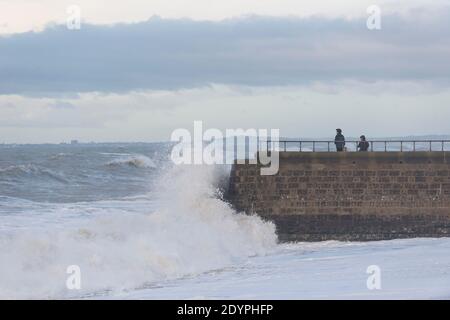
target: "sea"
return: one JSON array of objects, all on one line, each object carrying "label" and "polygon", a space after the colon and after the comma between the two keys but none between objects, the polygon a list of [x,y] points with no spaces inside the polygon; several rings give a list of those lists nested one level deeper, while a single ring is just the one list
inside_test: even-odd
[{"label": "sea", "polygon": [[359,243],[355,242],[279,243],[273,223],[236,211],[224,199],[223,195],[228,180],[230,165],[174,165],[170,158],[171,143],[79,143],[78,144],[0,145],[0,299],[423,299],[450,299],[450,239],[413,239]]}]

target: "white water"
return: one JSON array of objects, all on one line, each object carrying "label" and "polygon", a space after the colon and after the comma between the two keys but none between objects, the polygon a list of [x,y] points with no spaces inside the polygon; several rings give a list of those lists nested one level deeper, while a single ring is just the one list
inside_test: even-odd
[{"label": "white water", "polygon": [[156,168],[156,165],[153,160],[143,155],[122,155],[122,156],[116,159],[109,162],[108,161],[108,165],[113,166],[127,165],[139,168]]},{"label": "white water", "polygon": [[[156,287],[124,293],[115,296],[116,299],[345,299],[450,299],[450,239],[410,239],[362,243],[351,243],[333,242],[286,244],[277,246],[277,252],[267,256],[251,258],[240,264],[232,267],[198,276],[163,283]],[[380,289],[369,290],[367,286],[368,273],[367,267],[376,264],[380,269]]]},{"label": "white water", "polygon": [[[232,266],[252,256],[268,254],[276,248],[276,238],[273,224],[264,222],[257,217],[236,214],[227,204],[217,198],[215,189],[220,173],[214,167],[177,167],[170,170],[159,180],[159,198],[150,203],[148,212],[124,212],[97,208],[92,213],[79,217],[69,216],[67,220],[56,225],[48,224],[34,227],[11,229],[0,236],[0,298],[65,298],[105,292],[109,295],[147,285],[160,281],[195,275],[208,271]],[[78,265],[81,269],[82,291],[71,291],[66,289],[66,270],[69,265]]]}]

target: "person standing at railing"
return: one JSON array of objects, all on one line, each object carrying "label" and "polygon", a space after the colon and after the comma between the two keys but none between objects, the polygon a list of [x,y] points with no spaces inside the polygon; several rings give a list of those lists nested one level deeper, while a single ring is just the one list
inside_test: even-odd
[{"label": "person standing at railing", "polygon": [[343,134],[342,133],[342,129],[338,129],[340,128],[336,129],[337,134],[335,138],[335,143],[337,152],[341,152],[344,151],[345,143],[345,138]]},{"label": "person standing at railing", "polygon": [[362,135],[360,138],[360,142],[358,143],[357,150],[359,150],[361,152],[367,152],[370,146],[369,142],[367,141],[365,135]]}]

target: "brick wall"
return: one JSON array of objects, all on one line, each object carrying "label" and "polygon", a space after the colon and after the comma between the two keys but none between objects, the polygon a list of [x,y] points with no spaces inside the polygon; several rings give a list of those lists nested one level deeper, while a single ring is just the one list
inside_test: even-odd
[{"label": "brick wall", "polygon": [[340,153],[310,153],[286,152],[280,154],[280,170],[276,176],[260,176],[259,165],[233,165],[227,197],[237,210],[256,214],[275,222],[280,240],[310,241],[325,240],[376,240],[415,237],[435,237],[450,236],[450,152],[388,152],[358,153],[354,152]]}]

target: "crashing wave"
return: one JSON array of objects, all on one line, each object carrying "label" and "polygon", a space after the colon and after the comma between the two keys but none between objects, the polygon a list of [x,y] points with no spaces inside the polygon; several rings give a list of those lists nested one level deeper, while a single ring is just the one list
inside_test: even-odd
[{"label": "crashing wave", "polygon": [[[0,258],[1,263],[0,282],[0,298],[61,298],[80,297],[98,292],[115,292],[142,287],[154,283],[229,267],[252,256],[268,254],[276,248],[277,239],[274,225],[257,217],[237,213],[226,203],[217,197],[217,181],[222,178],[222,173],[212,167],[192,166],[176,166],[158,180],[160,196],[156,201],[157,205],[147,213],[111,213],[112,209],[105,208],[105,213],[95,218],[80,219],[68,228],[42,228],[38,230],[22,230],[7,236],[0,234]],[[71,291],[66,288],[67,268],[72,265],[80,266],[82,290]]]},{"label": "crashing wave", "polygon": [[139,168],[156,168],[156,165],[153,160],[145,156],[141,155],[130,155],[130,156],[118,158],[109,162],[108,163],[109,166],[125,166],[123,165]]}]

